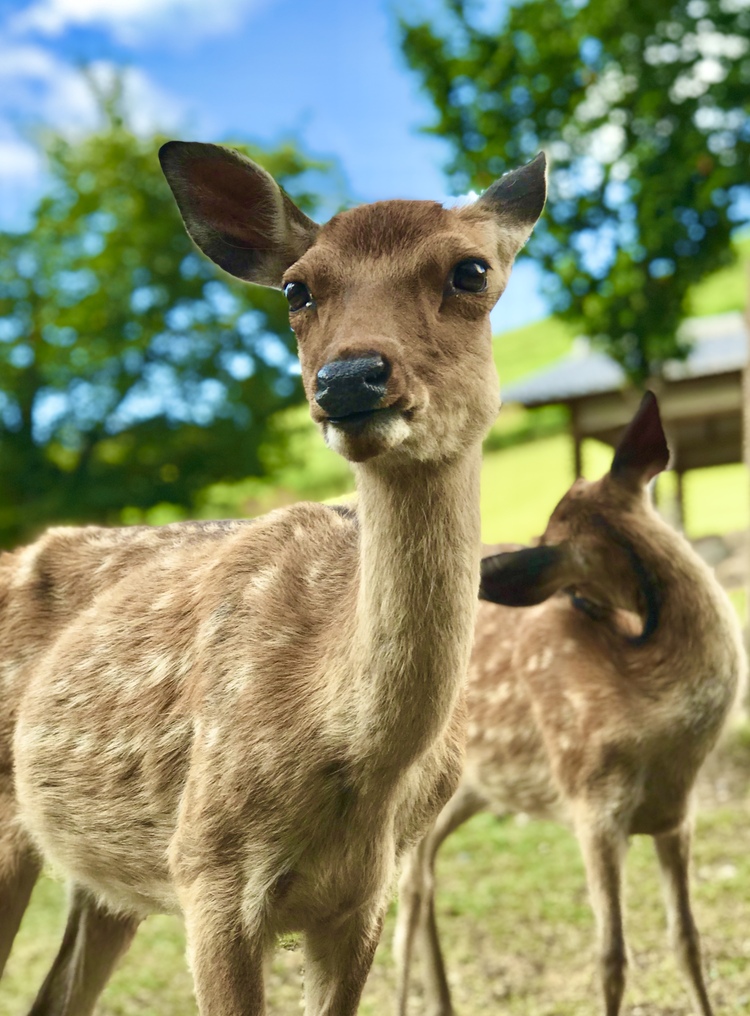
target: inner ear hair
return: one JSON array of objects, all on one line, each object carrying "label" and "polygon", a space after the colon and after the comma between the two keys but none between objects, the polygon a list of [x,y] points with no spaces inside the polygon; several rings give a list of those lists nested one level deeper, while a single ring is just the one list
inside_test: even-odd
[{"label": "inner ear hair", "polygon": [[300,210],[266,170],[234,150],[211,144],[173,141],[162,146],[159,153],[160,162],[189,234],[198,247],[220,267],[236,277],[270,287],[281,288],[283,273],[312,245],[319,227]]}]

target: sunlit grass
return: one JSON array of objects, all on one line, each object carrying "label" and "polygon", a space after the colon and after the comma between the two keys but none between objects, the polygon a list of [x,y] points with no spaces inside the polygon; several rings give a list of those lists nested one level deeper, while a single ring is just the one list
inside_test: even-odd
[{"label": "sunlit grass", "polygon": [[[502,1013],[514,1016],[599,1016],[593,920],[588,903],[583,868],[576,842],[568,831],[550,823],[496,819],[486,814],[475,818],[446,841],[437,862],[438,916],[457,1012],[462,1016]],[[750,1000],[750,936],[746,927],[750,893],[750,829],[747,817],[748,798],[705,809],[698,821],[695,850],[695,910],[703,939],[713,997],[720,1013],[746,1014]],[[655,858],[648,838],[634,838],[627,862],[628,934],[632,957],[625,1011],[649,1015],[689,1016],[688,996],[668,946]],[[158,917],[147,920],[102,999],[98,1016],[191,1016],[196,1010],[184,956],[184,934],[178,920]],[[63,921],[64,891],[59,884],[43,878],[37,889],[0,990],[0,1011],[5,1016],[22,1016],[56,949]],[[301,952],[278,950],[269,979],[269,1013],[278,1015],[301,1011]],[[362,1016],[387,1016],[393,1006],[394,972],[390,953],[393,924],[392,908],[361,1008]],[[419,986],[414,984],[414,1016],[422,1016]]]}]

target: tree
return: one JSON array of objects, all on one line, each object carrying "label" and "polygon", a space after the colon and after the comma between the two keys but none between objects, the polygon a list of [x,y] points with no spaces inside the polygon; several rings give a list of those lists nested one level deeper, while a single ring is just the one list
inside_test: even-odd
[{"label": "tree", "polygon": [[[101,97],[102,127],[78,142],[55,134],[46,139],[51,185],[26,233],[0,233],[0,545],[13,542],[51,520],[117,521],[124,505],[145,509],[163,501],[188,507],[197,491],[211,482],[257,475],[263,471],[260,449],[273,435],[273,414],[303,397],[298,378],[289,372],[296,360],[282,295],[239,283],[220,273],[197,252],[187,237],[156,158],[161,138],[136,136],[128,126],[118,85]],[[302,208],[314,210],[303,175],[322,166],[303,156],[290,144],[266,151],[245,146],[245,150],[288,188]]]},{"label": "tree", "polygon": [[508,6],[498,25],[489,26],[486,9],[468,0],[445,0],[436,23],[401,24],[404,52],[436,106],[439,120],[430,130],[453,143],[452,182],[457,191],[486,186],[492,179],[545,148],[552,157],[551,201],[528,247],[546,271],[546,287],[554,311],[582,328],[638,381],[659,372],[664,359],[687,353],[677,336],[678,321],[689,311],[689,289],[698,279],[731,260],[730,232],[740,219],[742,193],[750,179],[750,3],[746,0],[525,0]]}]

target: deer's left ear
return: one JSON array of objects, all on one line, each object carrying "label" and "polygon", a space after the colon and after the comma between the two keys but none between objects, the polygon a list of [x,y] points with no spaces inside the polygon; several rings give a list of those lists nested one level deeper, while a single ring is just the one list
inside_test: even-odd
[{"label": "deer's left ear", "polygon": [[545,154],[541,152],[527,165],[508,173],[493,183],[475,203],[477,209],[490,212],[497,221],[503,233],[503,253],[512,260],[527,240],[541,214],[546,200],[547,186],[546,174],[547,166]]},{"label": "deer's left ear", "polygon": [[635,415],[626,429],[617,447],[610,471],[612,477],[626,484],[645,484],[667,467],[670,455],[660,416],[658,403],[655,395],[650,391],[646,391]]},{"label": "deer's left ear", "polygon": [[567,546],[563,545],[540,546],[484,557],[481,562],[479,598],[499,604],[516,607],[531,606],[542,602],[571,582],[572,572]]}]

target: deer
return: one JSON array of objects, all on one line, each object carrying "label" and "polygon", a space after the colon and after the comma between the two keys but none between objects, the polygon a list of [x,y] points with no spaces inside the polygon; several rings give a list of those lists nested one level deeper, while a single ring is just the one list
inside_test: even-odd
[{"label": "deer", "polygon": [[299,933],[303,940],[307,1016],[348,1016],[355,1013],[378,940],[397,864],[451,796],[460,778],[464,736],[462,686],[469,663],[479,580],[481,443],[500,407],[489,316],[545,203],[545,155],[498,179],[470,206],[451,208],[432,201],[387,200],[342,211],[322,226],[310,220],[262,167],[221,145],[171,141],[160,150],[161,164],[190,237],[221,269],[247,282],[284,290],[298,347],[304,396],[327,444],[351,463],[358,492],[358,508],[299,503],[252,520],[112,528],[55,528],[0,560],[0,971],[43,862],[64,875],[72,890],[68,921],[58,955],[32,1007],[33,1016],[88,1016],[142,919],[155,911],[183,917],[198,1009],[203,1016],[260,1016],[265,1012],[263,965],[279,934]]},{"label": "deer", "polygon": [[621,872],[630,835],[651,835],[659,862],[672,941],[698,1016],[712,1016],[690,896],[691,798],[700,767],[713,748],[745,684],[746,662],[739,623],[726,593],[688,542],[661,519],[649,500],[648,483],[667,466],[669,454],[656,397],[648,391],[616,448],[610,471],[595,483],[578,478],[555,508],[538,546],[502,550],[482,558],[479,608],[467,688],[468,728],[466,766],[458,789],[404,863],[394,947],[398,973],[397,1014],[406,1016],[412,963],[417,952],[423,961],[425,1011],[431,1016],[454,1016],[435,914],[435,858],[442,842],[474,814],[488,809],[500,816],[522,813],[563,822],[573,827],[582,853],[599,938],[599,964],[605,1016],[619,1014],[626,982],[626,949],[623,929]]}]

